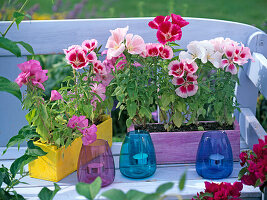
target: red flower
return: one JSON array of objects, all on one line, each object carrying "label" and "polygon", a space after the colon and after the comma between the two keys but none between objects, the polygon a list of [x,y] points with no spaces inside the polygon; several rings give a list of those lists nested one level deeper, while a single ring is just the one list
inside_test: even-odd
[{"label": "red flower", "polygon": [[170,16],[158,16],[154,18],[154,20],[149,22],[148,25],[153,29],[158,29],[160,24],[165,21],[168,21],[170,18]]},{"label": "red flower", "polygon": [[176,24],[181,28],[189,24],[189,22],[188,22],[181,17],[180,15],[172,14],[171,13],[172,23],[175,24]]},{"label": "red flower", "polygon": [[168,42],[172,42],[176,40],[180,40],[182,36],[182,32],[180,27],[179,26],[168,21],[163,21],[159,26],[157,33],[157,37],[159,42],[164,45]]},{"label": "red flower", "polygon": [[248,158],[248,156],[246,152],[241,152],[239,156],[239,157],[241,161],[240,165],[243,166],[244,166]]}]

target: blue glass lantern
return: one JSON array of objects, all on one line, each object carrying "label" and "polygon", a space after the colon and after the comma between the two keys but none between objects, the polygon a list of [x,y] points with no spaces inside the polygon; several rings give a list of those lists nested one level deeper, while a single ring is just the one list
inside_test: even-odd
[{"label": "blue glass lantern", "polygon": [[121,148],[119,165],[120,167],[120,171],[124,176],[137,179],[142,178],[148,177],[154,174],[156,170],[156,157],[153,143],[149,133],[145,131],[141,130],[136,130],[127,133]]},{"label": "blue glass lantern", "polygon": [[199,144],[196,159],[196,170],[198,174],[204,178],[209,179],[218,179],[227,177],[232,173],[233,169],[233,160],[232,149],[228,138],[226,133],[221,131],[209,131],[203,133],[201,140]]}]

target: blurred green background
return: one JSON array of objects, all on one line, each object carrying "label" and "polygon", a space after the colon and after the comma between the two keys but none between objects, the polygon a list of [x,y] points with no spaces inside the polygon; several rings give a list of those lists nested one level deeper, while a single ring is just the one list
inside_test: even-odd
[{"label": "blurred green background", "polygon": [[[148,17],[160,15],[168,15],[172,13],[178,14],[184,17],[193,17],[219,19],[239,22],[249,24],[257,27],[267,32],[267,0],[96,0],[30,0],[24,12],[30,15],[32,19],[37,20],[62,19],[89,18],[104,18],[127,17]],[[39,56],[38,58],[43,66],[49,69],[49,81],[46,86],[47,90],[59,88],[61,80],[70,73],[71,68],[64,68],[65,64],[63,55],[53,55],[51,56]],[[0,0],[0,20],[10,20],[14,11],[21,7],[25,0]],[[262,124],[265,130],[267,130],[267,101],[263,96],[259,94],[257,108],[257,117]],[[120,120],[114,120],[114,133],[116,136],[113,141],[120,141],[126,131],[125,124],[123,116]],[[117,118],[118,112],[112,112],[113,118]]]}]

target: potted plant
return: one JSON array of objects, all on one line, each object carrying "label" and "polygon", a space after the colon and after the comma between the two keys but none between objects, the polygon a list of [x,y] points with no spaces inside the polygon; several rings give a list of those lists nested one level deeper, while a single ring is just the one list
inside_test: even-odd
[{"label": "potted plant", "polygon": [[[19,144],[24,140],[33,140],[35,145],[42,148],[47,154],[29,163],[29,173],[31,177],[43,179],[57,182],[77,169],[77,164],[80,150],[82,145],[88,145],[94,142],[97,138],[108,140],[110,145],[112,144],[112,123],[111,119],[108,115],[104,115],[107,107],[112,106],[113,102],[106,98],[106,87],[112,77],[105,69],[105,67],[97,58],[98,49],[97,48],[97,40],[85,40],[82,45],[74,45],[65,50],[66,59],[73,69],[73,76],[66,77],[65,81],[59,91],[51,90],[51,98],[48,100],[44,100],[43,95],[45,88],[43,84],[48,78],[47,74],[47,70],[43,70],[38,60],[30,60],[18,65],[22,72],[19,75],[15,81],[19,86],[26,85],[27,89],[22,102],[23,108],[29,111],[26,117],[29,124],[21,129],[19,134],[10,139],[7,145],[7,148],[17,143]],[[104,66],[101,72],[99,69]]]},{"label": "potted plant", "polygon": [[[237,160],[240,149],[240,135],[238,123],[234,121],[233,111],[238,108],[238,104],[235,100],[234,88],[238,80],[237,72],[239,67],[246,63],[251,57],[249,48],[230,39],[218,38],[202,41],[194,41],[187,45],[187,51],[181,51],[176,42],[181,39],[182,33],[181,28],[189,24],[180,15],[173,14],[169,16],[158,16],[148,24],[152,28],[157,30],[156,35],[159,43],[145,44],[141,37],[127,34],[128,27],[111,31],[112,35],[107,42],[107,57],[105,62],[113,67],[114,78],[110,86],[115,91],[111,94],[117,98],[120,111],[127,110],[128,116],[125,124],[129,127],[134,123],[136,130],[147,130],[150,134],[156,149],[157,163],[195,162],[197,147],[204,130],[218,130],[235,129],[226,131],[232,146],[234,160]],[[157,124],[148,124],[151,120],[155,109],[158,118],[161,123]],[[207,119],[216,123],[202,122]]]}]

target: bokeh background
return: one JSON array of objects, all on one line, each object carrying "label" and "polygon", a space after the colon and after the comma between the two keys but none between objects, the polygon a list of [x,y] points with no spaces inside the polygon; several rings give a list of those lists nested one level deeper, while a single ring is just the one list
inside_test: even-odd
[{"label": "bokeh background", "polygon": [[[38,20],[64,19],[93,18],[107,18],[130,17],[151,17],[159,15],[168,15],[172,13],[178,14],[184,17],[193,17],[219,19],[240,22],[255,26],[267,32],[267,0],[30,0],[24,11],[29,15],[29,19]],[[59,89],[61,80],[72,72],[70,67],[66,67],[63,55],[41,55],[34,58],[40,60],[42,66],[49,70],[49,80],[46,85],[47,97],[49,99],[50,89]],[[23,0],[0,0],[0,20],[11,20],[14,11],[21,7]],[[259,93],[257,108],[257,118],[267,132],[267,100]],[[124,115],[117,121],[117,112],[113,111],[112,115],[115,120],[113,125],[115,134],[114,141],[120,141],[126,131]]]}]

